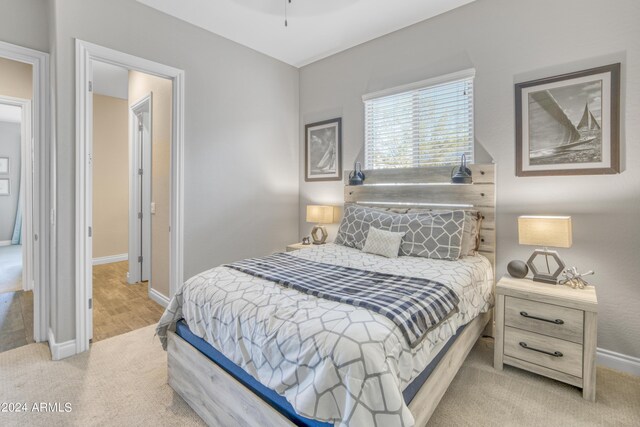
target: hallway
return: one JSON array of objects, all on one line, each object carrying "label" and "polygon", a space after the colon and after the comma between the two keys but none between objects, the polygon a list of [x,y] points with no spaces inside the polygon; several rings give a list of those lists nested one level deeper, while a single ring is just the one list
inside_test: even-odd
[{"label": "hallway", "polygon": [[8,246],[0,246],[0,294],[7,292],[17,291],[22,289],[22,245],[10,245]]},{"label": "hallway", "polygon": [[0,294],[0,352],[6,351],[15,348],[34,342],[33,335],[33,292],[15,291],[17,292],[6,292]]},{"label": "hallway", "polygon": [[[92,342],[96,342],[156,323],[162,315],[164,308],[149,298],[147,283],[126,284],[127,262],[94,266],[93,274],[94,280],[93,296],[94,300],[94,329]],[[0,352],[19,347],[33,342],[33,291],[15,290],[16,286],[21,289],[21,263],[16,264],[15,260],[21,261],[19,245],[17,250],[1,250],[7,248],[16,248],[16,246],[0,247],[1,258],[0,275],[3,292],[0,295]],[[10,257],[6,254],[12,254],[13,261],[9,262]]]},{"label": "hallway", "polygon": [[127,284],[128,263],[124,261],[115,263],[93,266],[93,299],[94,303],[93,316],[94,329],[92,343],[157,323],[165,309],[148,297],[148,283]]},{"label": "hallway", "polygon": [[0,352],[8,350],[34,342],[33,337],[33,291],[22,292],[22,246],[18,245],[0,246]]}]

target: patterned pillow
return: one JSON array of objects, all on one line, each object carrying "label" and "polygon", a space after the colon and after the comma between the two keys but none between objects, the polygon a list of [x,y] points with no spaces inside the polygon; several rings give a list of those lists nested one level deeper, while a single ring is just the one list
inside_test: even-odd
[{"label": "patterned pillow", "polygon": [[465,216],[465,212],[461,210],[447,211],[403,214],[394,216],[391,232],[406,232],[400,248],[400,255],[415,256],[437,259],[457,260],[461,253],[461,247]]},{"label": "patterned pillow", "polygon": [[[460,256],[475,256],[479,248],[480,240],[479,234],[481,221],[481,216],[478,210],[465,210],[465,217],[461,247],[461,251]],[[424,209],[410,208],[405,210],[403,213],[447,213],[451,210]]]},{"label": "patterned pillow", "polygon": [[389,258],[397,258],[402,240],[405,233],[401,232],[394,232],[377,229],[373,227],[369,227],[367,237],[362,252],[380,255]]},{"label": "patterned pillow", "polygon": [[396,215],[382,211],[351,204],[345,206],[343,219],[341,221],[335,243],[361,250],[364,246],[367,237],[368,231],[371,226],[381,230],[389,231],[392,225],[393,219]]}]

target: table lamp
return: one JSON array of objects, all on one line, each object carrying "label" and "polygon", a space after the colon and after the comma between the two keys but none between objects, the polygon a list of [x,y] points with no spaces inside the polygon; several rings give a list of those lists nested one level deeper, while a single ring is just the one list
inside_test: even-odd
[{"label": "table lamp", "polygon": [[306,221],[309,222],[316,223],[311,232],[311,235],[313,239],[313,244],[319,245],[325,243],[328,236],[327,228],[322,224],[329,224],[334,222],[334,214],[335,208],[332,206],[312,205],[308,205],[306,212]]},{"label": "table lamp", "polygon": [[[520,216],[518,219],[518,226],[519,244],[524,245],[531,245],[544,247],[541,249],[536,249],[526,263],[533,274],[533,281],[553,284],[557,284],[559,274],[565,269],[565,265],[556,251],[547,249],[547,247],[568,248],[572,246],[572,225],[570,216]],[[535,261],[538,256],[544,256],[546,264],[546,272],[542,271],[535,265]],[[557,267],[552,273],[549,263],[549,255],[557,262]]]}]

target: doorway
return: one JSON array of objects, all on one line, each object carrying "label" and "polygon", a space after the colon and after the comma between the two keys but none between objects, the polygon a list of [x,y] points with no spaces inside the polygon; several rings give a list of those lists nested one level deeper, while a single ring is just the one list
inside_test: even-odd
[{"label": "doorway", "polygon": [[[34,258],[32,242],[24,237],[32,234],[32,208],[33,186],[31,120],[31,100],[0,95],[0,352],[15,348],[34,341],[33,314],[33,280]],[[0,63],[5,75],[18,71],[13,76],[15,87],[24,89],[24,95],[31,95],[31,67],[27,65],[5,60]]]},{"label": "doorway", "polygon": [[166,268],[170,242],[168,223],[162,223],[170,217],[170,192],[165,183],[170,171],[171,80],[100,61],[95,60],[91,63],[93,72],[92,77],[93,126],[90,176],[92,183],[92,315],[89,319],[91,324],[92,343],[156,323],[164,310],[169,293],[169,273]]},{"label": "doorway", "polygon": [[[94,164],[98,159],[94,149],[94,66],[100,63],[128,69],[130,83],[129,100],[136,100],[129,108],[129,174],[128,245],[125,269],[120,269],[119,281],[125,272],[126,293],[132,289],[145,289],[145,296],[165,306],[182,281],[182,177],[183,135],[183,71],[86,42],[76,40],[76,78],[77,170],[76,265],[77,273],[76,302],[76,353],[87,351],[94,332],[94,308],[98,310],[98,300],[94,298],[93,245],[99,229],[94,229]],[[142,83],[135,86],[142,91],[131,91],[131,80],[143,76],[148,80],[159,79],[169,83],[168,90],[151,90]],[[159,108],[167,103],[156,103],[166,91],[169,95],[168,107]],[[164,120],[153,118],[164,110],[169,112]],[[124,301],[128,307],[137,307],[139,302]]]},{"label": "doorway", "polygon": [[[15,74],[0,73],[0,92],[5,96],[21,98],[17,103],[22,109],[22,114],[29,113],[28,118],[22,121],[30,120],[30,125],[25,131],[32,133],[25,143],[31,147],[28,158],[32,159],[24,166],[25,174],[31,181],[30,185],[25,184],[25,193],[31,189],[31,195],[25,195],[22,233],[22,250],[31,255],[21,262],[26,273],[21,278],[28,288],[33,289],[32,298],[27,304],[32,314],[33,338],[36,342],[47,341],[49,336],[49,312],[47,303],[49,292],[49,278],[53,275],[50,269],[49,260],[55,253],[55,238],[54,229],[51,225],[55,223],[55,211],[51,210],[50,195],[55,192],[55,182],[51,179],[52,173],[51,164],[56,152],[49,144],[49,55],[32,49],[0,41],[0,62],[13,62],[22,66],[30,67],[27,78],[30,82],[31,96],[15,93],[16,86],[14,78]],[[22,101],[29,97],[31,101],[30,106]],[[25,322],[28,329],[30,319]]]}]

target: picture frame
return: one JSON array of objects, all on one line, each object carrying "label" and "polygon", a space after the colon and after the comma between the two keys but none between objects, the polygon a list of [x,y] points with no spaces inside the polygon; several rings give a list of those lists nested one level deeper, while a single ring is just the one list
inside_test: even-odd
[{"label": "picture frame", "polygon": [[516,176],[594,175],[599,174],[615,174],[620,172],[620,62],[586,70],[515,84],[516,123]]},{"label": "picture frame", "polygon": [[3,156],[4,157],[0,157],[0,174],[8,174],[10,171],[10,161],[9,157]]},{"label": "picture frame", "polygon": [[8,178],[0,178],[0,196],[9,196],[11,193],[10,189],[11,191],[10,179]]},{"label": "picture frame", "polygon": [[305,125],[305,181],[309,182],[324,181],[342,181],[342,118],[335,118]]}]

